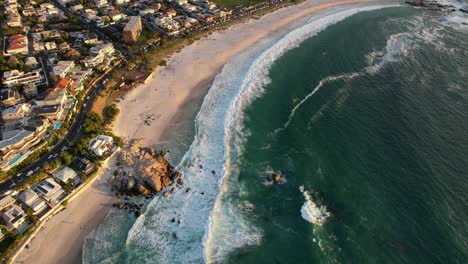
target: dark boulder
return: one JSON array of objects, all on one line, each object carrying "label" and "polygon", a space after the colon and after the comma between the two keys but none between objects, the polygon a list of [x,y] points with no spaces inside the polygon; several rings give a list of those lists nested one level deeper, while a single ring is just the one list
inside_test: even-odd
[{"label": "dark boulder", "polygon": [[184,183],[183,179],[182,178],[178,178],[177,180],[177,184],[179,185],[183,185]]},{"label": "dark boulder", "polygon": [[272,173],[271,176],[272,181],[276,184],[280,183],[281,179],[281,175],[277,173]]}]

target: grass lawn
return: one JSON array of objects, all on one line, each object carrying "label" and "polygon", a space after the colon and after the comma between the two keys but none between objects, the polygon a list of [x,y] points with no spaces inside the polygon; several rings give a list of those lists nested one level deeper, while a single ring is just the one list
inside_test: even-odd
[{"label": "grass lawn", "polygon": [[107,94],[104,96],[97,96],[96,99],[93,104],[92,109],[91,111],[95,112],[101,117],[103,117],[103,110],[106,105],[107,105],[108,101],[107,98],[108,100]]}]

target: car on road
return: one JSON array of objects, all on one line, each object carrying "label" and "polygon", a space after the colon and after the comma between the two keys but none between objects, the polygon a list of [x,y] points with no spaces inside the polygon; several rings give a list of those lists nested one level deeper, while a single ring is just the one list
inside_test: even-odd
[{"label": "car on road", "polygon": [[12,195],[14,191],[13,190],[9,190],[5,192],[4,191],[4,195]]},{"label": "car on road", "polygon": [[30,171],[25,175],[29,177],[30,176],[34,173],[33,172],[32,170]]}]

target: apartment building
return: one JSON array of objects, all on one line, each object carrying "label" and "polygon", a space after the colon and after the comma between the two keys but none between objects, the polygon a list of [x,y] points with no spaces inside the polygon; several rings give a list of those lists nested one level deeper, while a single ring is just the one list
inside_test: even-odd
[{"label": "apartment building", "polygon": [[129,21],[126,25],[123,31],[123,37],[125,42],[128,43],[133,43],[137,41],[139,36],[140,36],[142,30],[142,26],[141,17],[139,16],[131,16]]},{"label": "apartment building", "polygon": [[37,84],[43,82],[43,80],[42,76],[39,71],[34,71],[26,73],[23,72],[15,69],[16,70],[6,71],[3,73],[2,82],[4,86],[10,87],[14,86],[16,84],[22,85],[31,83],[35,83]]}]

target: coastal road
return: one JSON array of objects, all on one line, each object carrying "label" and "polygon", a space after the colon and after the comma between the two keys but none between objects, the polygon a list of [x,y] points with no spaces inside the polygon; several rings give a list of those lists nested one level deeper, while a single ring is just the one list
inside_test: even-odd
[{"label": "coastal road", "polygon": [[[60,140],[56,145],[51,148],[49,152],[34,163],[24,168],[20,172],[4,182],[0,183],[0,193],[2,193],[12,189],[18,184],[22,183],[29,177],[36,173],[48,162],[59,156],[62,151],[81,134],[81,127],[88,113],[91,111],[92,105],[99,93],[103,88],[103,81],[112,71],[111,69],[109,72],[99,77],[98,81],[88,90],[84,97],[82,106],[79,111],[75,116],[73,123],[70,126],[65,137]],[[117,62],[112,69],[113,69],[119,65]],[[32,174],[27,174],[32,172]]]}]

